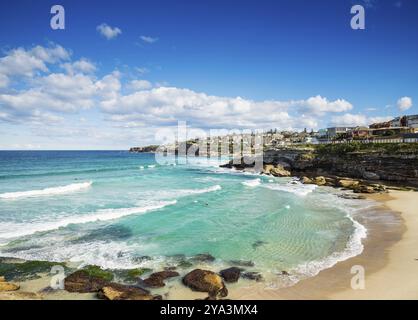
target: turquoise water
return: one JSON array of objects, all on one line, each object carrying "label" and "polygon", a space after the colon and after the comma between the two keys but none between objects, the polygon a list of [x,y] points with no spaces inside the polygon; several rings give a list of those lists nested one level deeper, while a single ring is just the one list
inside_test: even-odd
[{"label": "turquoise water", "polygon": [[[300,273],[314,274],[321,269],[361,252],[364,229],[350,217],[350,213],[361,208],[360,202],[341,199],[331,189],[302,185],[290,178],[275,178],[241,173],[219,168],[216,160],[208,163],[194,159],[187,165],[158,165],[153,154],[132,154],[122,151],[11,152],[1,151],[0,159],[0,256],[8,256],[56,261],[70,261],[100,265],[107,268],[128,268],[147,265],[163,266],[179,255],[191,256],[201,253],[209,253],[216,257],[216,264],[225,265],[232,260],[252,260],[256,269],[269,274],[285,270],[296,270]],[[150,256],[151,260],[137,260],[143,256]]]}]

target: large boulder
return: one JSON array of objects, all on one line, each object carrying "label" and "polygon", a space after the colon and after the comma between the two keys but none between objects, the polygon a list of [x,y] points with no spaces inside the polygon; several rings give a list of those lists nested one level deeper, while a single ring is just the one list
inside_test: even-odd
[{"label": "large boulder", "polygon": [[237,282],[239,278],[241,273],[241,269],[236,267],[231,267],[227,269],[225,269],[220,271],[220,274],[225,281],[229,283]]},{"label": "large boulder", "polygon": [[164,287],[165,285],[164,280],[172,277],[176,277],[179,276],[179,273],[175,271],[169,270],[164,270],[166,271],[157,272],[152,274],[146,279],[141,282],[145,285],[145,286],[155,288]]},{"label": "large boulder", "polygon": [[301,183],[304,184],[314,184],[314,182],[311,178],[304,176],[301,178]]},{"label": "large boulder", "polygon": [[151,295],[149,291],[136,286],[131,286],[114,283],[110,283],[100,289],[97,296],[101,299],[112,300],[160,300],[162,299],[160,295]]},{"label": "large boulder", "polygon": [[241,277],[249,280],[253,280],[257,282],[259,282],[263,280],[262,275],[257,272],[244,272]]},{"label": "large boulder", "polygon": [[314,183],[315,184],[319,186],[322,186],[326,184],[327,182],[325,178],[326,177],[321,176],[317,176],[316,178],[315,176]]},{"label": "large boulder", "polygon": [[0,284],[0,292],[13,291],[19,290],[20,286],[16,284],[3,281],[1,281]]},{"label": "large boulder", "polygon": [[351,189],[359,185],[359,181],[350,179],[340,179],[337,184],[338,184],[339,187],[347,188]]},{"label": "large boulder", "polygon": [[376,193],[376,192],[372,186],[370,186],[361,184],[355,187],[354,186],[353,192],[356,193],[362,193],[371,194]]},{"label": "large boulder", "polygon": [[94,273],[90,273],[86,270],[80,270],[71,274],[65,278],[64,283],[64,287],[66,291],[72,292],[85,293],[92,292],[96,292],[109,283],[111,279],[110,277],[106,277],[99,275],[95,275]]},{"label": "large boulder", "polygon": [[274,169],[274,165],[270,164],[266,164],[263,166],[263,170],[262,173],[266,174],[270,174],[271,170]]},{"label": "large boulder", "polygon": [[200,253],[202,254],[198,254],[192,257],[191,260],[195,262],[213,262],[215,259],[215,257],[208,253]]},{"label": "large boulder", "polygon": [[204,292],[208,292],[210,297],[216,297],[218,296],[223,297],[227,297],[228,291],[221,277],[215,273],[211,271],[199,269],[195,269],[184,276],[183,280],[183,284],[190,288],[194,291]]}]

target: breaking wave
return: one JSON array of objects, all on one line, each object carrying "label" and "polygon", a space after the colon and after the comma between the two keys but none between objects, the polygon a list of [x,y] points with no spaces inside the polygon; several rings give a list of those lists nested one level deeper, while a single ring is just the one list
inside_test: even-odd
[{"label": "breaking wave", "polygon": [[56,195],[70,193],[89,188],[92,184],[92,180],[88,182],[70,184],[65,186],[53,187],[37,190],[33,190],[16,192],[12,192],[4,193],[0,194],[0,199],[13,199],[33,197]]}]

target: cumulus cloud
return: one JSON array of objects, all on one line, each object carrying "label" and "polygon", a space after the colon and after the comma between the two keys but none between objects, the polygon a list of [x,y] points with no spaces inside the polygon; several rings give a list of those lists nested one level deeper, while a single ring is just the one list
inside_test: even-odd
[{"label": "cumulus cloud", "polygon": [[65,63],[60,66],[68,73],[71,74],[80,73],[84,73],[88,74],[89,73],[93,73],[96,71],[96,67],[94,63],[93,63],[87,59],[83,58],[81,58],[81,59],[72,63]]},{"label": "cumulus cloud", "polygon": [[347,113],[339,116],[335,116],[331,118],[331,123],[329,123],[333,126],[345,126],[349,127],[364,126],[368,126],[371,124],[375,123],[388,121],[392,119],[393,118],[389,116],[387,117],[367,117],[366,115],[362,114],[353,114]]},{"label": "cumulus cloud", "polygon": [[37,73],[42,72],[44,73],[49,71],[47,65],[70,59],[71,53],[59,45],[52,45],[49,47],[36,46],[30,49],[20,48],[14,49],[9,52],[3,57],[0,58],[0,87],[7,87],[11,78],[24,76],[25,77],[32,77]]},{"label": "cumulus cloud", "polygon": [[158,41],[159,39],[155,37],[147,36],[142,35],[141,37],[140,35],[140,39],[145,42],[148,43],[154,43]]},{"label": "cumulus cloud", "polygon": [[0,74],[0,88],[4,88],[8,86],[9,82],[9,78],[5,75],[4,74]]},{"label": "cumulus cloud", "polygon": [[135,91],[143,90],[152,88],[152,83],[146,80],[133,80],[128,84],[128,88]]},{"label": "cumulus cloud", "polygon": [[402,97],[397,101],[397,105],[400,111],[405,111],[411,108],[413,104],[412,101],[413,100],[409,97]]},{"label": "cumulus cloud", "polygon": [[[330,101],[319,96],[310,98],[305,100],[281,101],[274,100],[256,101],[239,97],[224,97],[204,94],[188,89],[172,87],[159,87],[148,90],[137,91],[127,95],[118,94],[115,99],[110,99],[101,102],[101,107],[104,112],[110,114],[109,119],[116,121],[136,122],[144,124],[157,125],[173,124],[178,120],[187,121],[202,127],[223,127],[227,128],[236,127],[256,128],[279,127],[288,129],[306,127],[316,127],[318,123],[313,114],[328,112],[338,112],[352,108],[351,104],[343,100]],[[312,115],[300,112],[312,110]],[[297,117],[291,116],[292,112],[300,113]]]},{"label": "cumulus cloud", "polygon": [[107,39],[109,40],[114,38],[118,36],[118,35],[122,33],[121,29],[120,29],[117,27],[112,27],[106,24],[107,23],[102,23],[96,27],[96,30]]},{"label": "cumulus cloud", "polygon": [[[319,95],[298,100],[254,100],[242,97],[217,96],[184,88],[171,87],[166,83],[152,83],[144,79],[136,79],[129,82],[122,82],[123,76],[118,70],[99,77],[96,74],[97,68],[95,63],[85,58],[71,60],[72,53],[57,45],[46,47],[37,46],[31,49],[17,48],[0,58],[0,102],[0,122],[35,124],[39,127],[47,128],[49,124],[59,123],[59,130],[70,118],[79,119],[84,116],[83,110],[91,109],[106,120],[106,128],[117,128],[121,130],[125,128],[144,130],[154,130],[158,127],[176,125],[178,121],[186,121],[190,126],[206,129],[216,128],[227,129],[263,129],[278,128],[284,130],[296,130],[305,128],[318,128],[325,116],[347,112],[353,108],[350,102],[343,99],[331,100]],[[350,116],[351,120],[357,124],[365,123],[364,118]],[[334,120],[340,122],[349,122],[350,114]],[[11,82],[20,84],[10,89]],[[115,141],[115,132],[109,135]],[[150,131],[146,139],[150,139]]]},{"label": "cumulus cloud", "polygon": [[326,98],[319,95],[317,95],[306,100],[294,101],[293,100],[292,105],[299,107],[302,112],[306,112],[311,113],[318,115],[326,113],[336,113],[349,111],[353,108],[352,104],[347,101],[343,99],[338,99],[334,101],[330,101]]}]

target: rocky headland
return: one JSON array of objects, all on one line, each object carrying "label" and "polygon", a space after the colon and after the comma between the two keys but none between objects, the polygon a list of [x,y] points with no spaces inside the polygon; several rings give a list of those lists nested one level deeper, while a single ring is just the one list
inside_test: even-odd
[{"label": "rocky headland", "polygon": [[[279,177],[299,177],[302,183],[336,187],[352,190],[356,193],[367,193],[384,192],[389,189],[400,190],[418,190],[418,144],[381,145],[373,144],[337,144],[335,145],[299,146],[278,148],[265,150],[263,156],[263,167],[259,173]],[[261,160],[250,156],[232,160],[221,167],[249,171],[254,170],[255,162]]]}]

